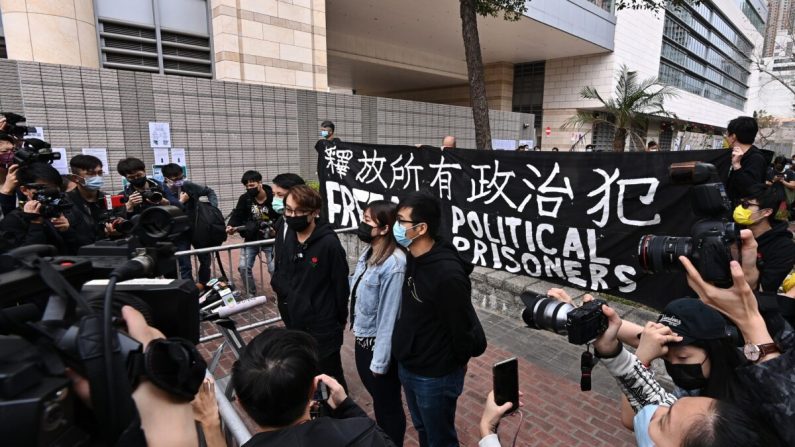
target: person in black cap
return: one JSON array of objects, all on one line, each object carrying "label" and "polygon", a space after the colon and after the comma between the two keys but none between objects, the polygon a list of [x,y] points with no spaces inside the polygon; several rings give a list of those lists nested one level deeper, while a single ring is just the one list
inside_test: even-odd
[{"label": "person in black cap", "polygon": [[[636,354],[641,362],[648,367],[655,358],[664,359],[666,370],[677,387],[674,393],[677,397],[690,396],[701,396],[731,400],[734,370],[746,362],[737,348],[738,337],[736,328],[725,320],[720,313],[697,299],[691,298],[681,298],[672,301],[668,304],[658,318],[657,323],[649,322],[643,330]],[[667,338],[673,334],[676,339]]]}]

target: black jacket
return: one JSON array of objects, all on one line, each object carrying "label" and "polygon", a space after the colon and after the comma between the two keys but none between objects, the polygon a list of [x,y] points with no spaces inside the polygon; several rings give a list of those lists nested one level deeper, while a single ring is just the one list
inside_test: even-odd
[{"label": "black jacket", "polygon": [[[248,242],[265,239],[265,234],[251,225],[255,222],[255,217],[252,208],[254,204],[254,199],[245,192],[239,198],[235,207],[232,212],[227,225],[234,227],[248,225],[250,228],[239,232],[246,242]],[[261,206],[264,206],[265,213],[261,216],[261,221],[267,222],[272,224],[278,219],[279,214],[274,211],[272,207],[273,193],[271,188],[267,185],[263,185],[267,197],[264,203],[257,203]]]},{"label": "black jacket", "polygon": [[759,285],[763,291],[775,293],[795,264],[795,241],[793,241],[793,235],[788,229],[788,222],[778,222],[769,230],[757,238],[758,250]]},{"label": "black jacket", "polygon": [[328,447],[393,447],[394,444],[387,435],[348,397],[337,409],[332,411],[331,417],[320,417],[311,421],[272,432],[263,432],[255,435],[242,447],[265,447],[272,446],[313,447],[317,446]]},{"label": "black jacket", "polygon": [[[207,197],[208,202],[214,207],[218,208],[218,200],[217,195],[213,189],[207,186],[194,183],[189,181],[185,181],[181,188],[181,192],[185,192],[189,195],[190,199],[185,205],[185,209],[192,209],[195,204],[195,201],[198,201],[200,197]],[[178,200],[179,198],[179,193],[174,194]]]},{"label": "black jacket", "polygon": [[401,307],[392,338],[392,351],[394,356],[403,367],[418,375],[433,377],[439,377],[448,374],[457,368],[466,365],[472,354],[473,339],[472,334],[472,321],[469,315],[474,312],[471,301],[471,285],[469,276],[474,266],[461,258],[457,250],[450,243],[438,240],[429,252],[417,258],[408,255]]},{"label": "black jacket", "polygon": [[48,219],[44,219],[42,223],[36,224],[30,222],[38,216],[26,213],[19,207],[7,215],[0,222],[0,252],[6,251],[26,245],[41,244],[54,246],[60,255],[75,254],[78,248],[75,230],[70,227],[66,232],[59,232]]},{"label": "black jacket", "polygon": [[346,254],[336,234],[328,223],[318,218],[316,229],[303,244],[299,244],[295,232],[287,227],[286,232],[278,232],[277,238],[283,238],[283,243],[279,243],[275,256],[275,269],[272,275],[271,284],[280,302],[286,306],[289,318],[285,323],[288,328],[306,331],[316,339],[319,345],[319,356],[322,358],[337,352],[342,344],[343,332],[347,319],[348,311],[349,287],[348,277],[349,271]]},{"label": "black jacket", "polygon": [[109,211],[106,209],[105,200],[105,193],[99,192],[96,202],[89,202],[85,201],[77,188],[65,194],[73,206],[66,215],[70,223],[70,228],[75,231],[76,243],[78,248],[95,242],[106,237],[104,229],[103,220],[115,217],[124,217],[127,211],[122,207]]},{"label": "black jacket", "polygon": [[726,192],[731,201],[735,204],[741,199],[750,196],[754,185],[760,184],[764,185],[767,177],[768,160],[761,150],[753,145],[744,155],[741,160],[741,168],[738,170],[731,170],[726,183]]}]

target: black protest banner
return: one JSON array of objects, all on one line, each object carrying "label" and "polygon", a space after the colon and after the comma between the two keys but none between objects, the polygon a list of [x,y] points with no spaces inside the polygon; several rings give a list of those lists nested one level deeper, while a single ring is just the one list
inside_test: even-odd
[{"label": "black protest banner", "polygon": [[605,292],[658,308],[688,292],[686,282],[682,274],[647,274],[638,266],[637,251],[639,239],[646,234],[688,236],[696,218],[690,205],[689,186],[671,184],[667,176],[670,163],[693,161],[713,163],[724,177],[730,168],[729,150],[641,153],[581,153],[450,150],[337,142],[318,152],[318,173],[329,222],[339,227],[357,226],[366,203],[379,199],[396,201],[409,192],[423,190],[441,198],[443,217],[442,232],[472,264],[540,278],[579,289]]}]

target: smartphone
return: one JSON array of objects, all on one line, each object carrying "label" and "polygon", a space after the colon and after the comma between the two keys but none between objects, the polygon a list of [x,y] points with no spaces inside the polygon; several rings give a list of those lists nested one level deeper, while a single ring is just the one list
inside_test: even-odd
[{"label": "smartphone", "polygon": [[514,357],[497,363],[493,365],[493,386],[495,401],[498,405],[502,405],[507,402],[514,403],[508,413],[515,411],[518,407],[519,403],[518,364],[517,358]]}]

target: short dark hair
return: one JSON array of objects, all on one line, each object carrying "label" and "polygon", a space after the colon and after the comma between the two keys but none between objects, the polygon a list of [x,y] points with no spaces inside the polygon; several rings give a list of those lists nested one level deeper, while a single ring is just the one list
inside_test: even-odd
[{"label": "short dark hair", "polygon": [[98,167],[103,167],[102,161],[98,158],[94,156],[90,155],[82,154],[78,154],[71,158],[69,162],[70,168],[72,172],[76,174],[78,170],[83,170],[88,171],[93,170]]},{"label": "short dark hair", "polygon": [[657,146],[658,145],[656,141],[652,140],[648,142],[647,147]]},{"label": "short dark hair", "polygon": [[785,198],[783,192],[780,188],[759,184],[751,187],[749,196],[743,199],[755,199],[759,204],[759,209],[772,209],[772,213],[768,218],[771,222],[774,220],[777,213],[782,202]]},{"label": "short dark hair", "polygon": [[306,210],[313,211],[321,209],[322,205],[322,198],[319,192],[318,192],[307,185],[298,185],[289,189],[288,193],[284,200],[287,202],[288,198],[292,198],[297,203],[299,208]]},{"label": "short dark hair", "polygon": [[313,338],[305,332],[278,328],[268,328],[254,338],[246,347],[242,355],[234,364],[232,370],[232,384],[241,404],[249,416],[258,424],[265,427],[284,427],[290,425],[302,416],[309,401],[314,379],[319,373],[317,346]]},{"label": "short dark hair", "polygon": [[146,167],[143,161],[137,158],[130,157],[122,160],[118,162],[117,167],[117,171],[120,175],[125,176],[129,175],[135,172],[142,171],[146,171]]},{"label": "short dark hair", "polygon": [[424,192],[412,192],[400,201],[397,208],[399,210],[403,208],[411,208],[411,221],[425,223],[428,227],[428,232],[431,237],[436,237],[440,226],[441,214],[441,207],[438,198]]},{"label": "short dark hair", "polygon": [[25,185],[39,183],[42,181],[55,186],[60,189],[63,187],[63,179],[60,173],[50,164],[42,162],[35,162],[37,163],[26,164],[20,167],[16,175],[19,185]]},{"label": "short dark hair", "polygon": [[709,414],[699,416],[697,421],[684,434],[681,447],[769,447],[782,445],[770,429],[746,413],[738,407],[726,401],[715,399],[711,405]]},{"label": "short dark hair", "polygon": [[241,183],[245,185],[247,183],[250,181],[260,182],[262,181],[262,177],[261,173],[255,170],[247,170],[243,175],[241,179]]},{"label": "short dark hair", "polygon": [[173,163],[165,164],[161,169],[163,176],[167,178],[175,177],[183,174],[184,172],[181,166],[177,164]]},{"label": "short dark hair", "polygon": [[320,127],[323,128],[329,128],[333,133],[335,130],[335,126],[333,122],[328,120],[326,120],[322,122]]},{"label": "short dark hair", "polygon": [[273,178],[272,183],[276,185],[281,188],[288,190],[293,187],[298,185],[302,185],[306,184],[303,178],[296,174],[292,173],[283,173],[279,174]]},{"label": "short dark hair", "polygon": [[748,116],[741,116],[732,120],[728,123],[727,130],[727,134],[734,134],[739,142],[743,144],[753,144],[758,131],[758,125],[755,118]]},{"label": "short dark hair", "polygon": [[786,157],[780,155],[774,158],[773,164],[785,164],[787,160]]}]

